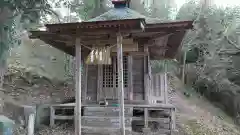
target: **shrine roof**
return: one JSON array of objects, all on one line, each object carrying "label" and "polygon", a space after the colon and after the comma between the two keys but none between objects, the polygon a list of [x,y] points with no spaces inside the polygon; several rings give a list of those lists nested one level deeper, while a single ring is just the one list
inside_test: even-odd
[{"label": "shrine roof", "polygon": [[146,23],[149,24],[158,23],[162,22],[161,20],[157,18],[153,18],[147,17],[127,7],[123,7],[119,8],[114,8],[103,14],[87,21],[88,22],[102,21],[117,20],[134,19],[144,18]]},{"label": "shrine roof", "polygon": [[[191,29],[193,21],[180,21],[176,22],[162,23],[154,24],[150,24],[146,25],[138,31],[133,31],[127,27],[124,29],[127,35],[124,35],[124,38],[130,38],[143,46],[148,45],[149,49],[150,59],[155,60],[165,58],[174,58],[178,50],[181,46],[181,43],[187,30]],[[78,26],[76,25],[69,30],[68,28],[55,31],[31,31],[32,36],[31,34],[30,38],[35,38],[39,39],[52,46],[66,53],[75,56],[75,48],[74,44],[76,37],[80,37],[82,44],[90,47],[93,45],[97,45],[101,42],[108,44],[116,44],[116,35],[117,29],[109,28],[99,28],[102,32],[96,31],[91,31],[91,27],[90,30],[77,28],[74,28]],[[83,53],[88,54],[90,49],[82,48]],[[84,31],[87,30],[87,34],[86,31]]]},{"label": "shrine roof", "polygon": [[[97,17],[84,22],[71,23],[49,24],[46,25],[47,29],[46,31],[31,31],[32,35],[31,34],[30,38],[37,38],[66,53],[75,56],[75,48],[74,44],[76,37],[80,37],[82,45],[90,46],[100,44],[98,43],[102,41],[108,44],[116,44],[116,33],[120,32],[124,34],[124,38],[130,38],[143,46],[145,45],[149,46],[150,59],[173,58],[176,54],[181,45],[182,40],[187,30],[191,29],[193,21],[188,21],[162,22],[158,19],[149,18],[144,16],[137,12],[126,7],[125,3],[120,2],[115,4],[115,8],[114,8],[103,14]],[[82,49],[83,53],[89,53],[89,49]]]}]

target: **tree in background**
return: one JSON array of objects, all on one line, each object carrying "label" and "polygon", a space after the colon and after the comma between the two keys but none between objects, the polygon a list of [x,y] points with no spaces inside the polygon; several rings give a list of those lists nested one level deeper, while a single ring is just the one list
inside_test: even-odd
[{"label": "tree in background", "polygon": [[[240,108],[239,91],[240,87],[238,83],[240,79],[239,74],[239,67],[234,64],[239,58],[235,54],[239,52],[238,35],[240,19],[239,13],[240,13],[239,7],[238,5],[231,7],[219,7],[215,5],[211,2],[207,1],[207,4],[194,1],[191,1],[183,5],[178,14],[178,19],[195,19],[194,30],[189,32],[190,34],[187,35],[183,43],[185,50],[182,52],[187,51],[187,55],[185,60],[188,68],[186,70],[187,77],[190,82],[187,82],[187,85],[191,85],[198,91],[204,95],[212,101],[215,102],[224,110],[229,114],[233,116],[237,116],[238,112],[240,112]],[[196,57],[194,50],[198,50],[198,56]],[[213,5],[207,5],[208,3]],[[200,11],[200,14],[196,14]]]},{"label": "tree in background", "polygon": [[[60,17],[60,21],[63,23],[76,22],[85,21],[97,16],[105,12],[110,6],[111,8],[111,1],[109,0],[54,0],[52,2],[53,7],[56,9],[61,9],[67,12],[65,15]],[[67,54],[64,54],[64,60],[65,58],[64,66],[65,72],[64,70],[65,76],[65,77],[71,80],[73,79],[74,71],[74,58],[71,56]],[[52,19],[48,21],[43,22],[46,23],[52,23],[56,22],[56,21]]]},{"label": "tree in background", "polygon": [[41,16],[46,15],[44,14],[56,15],[52,10],[50,5],[49,5],[47,0],[5,0],[0,2],[0,55],[0,87],[2,87],[3,83],[3,78],[6,68],[6,60],[9,54],[9,51],[13,46],[22,44],[20,39],[23,33],[22,33],[24,29],[28,29],[29,27],[27,26],[34,24],[38,24],[40,20]]}]

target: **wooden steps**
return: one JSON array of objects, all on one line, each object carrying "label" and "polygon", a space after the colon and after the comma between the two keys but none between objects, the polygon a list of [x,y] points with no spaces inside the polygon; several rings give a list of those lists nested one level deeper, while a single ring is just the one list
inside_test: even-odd
[{"label": "wooden steps", "polygon": [[[82,131],[84,135],[121,135],[120,133],[120,129],[118,128],[94,128],[85,126],[85,127],[82,128]],[[126,135],[132,135],[132,133],[131,129],[127,128],[125,130]]]},{"label": "wooden steps", "polygon": [[[118,117],[119,115],[119,108],[117,107],[85,107],[84,110],[84,116],[113,116]],[[125,108],[125,115],[126,117],[130,116],[131,117],[133,112],[132,108],[128,107],[130,108]]]},{"label": "wooden steps", "polygon": [[[83,116],[82,119],[82,125],[83,127],[87,126],[85,127],[103,128],[119,128],[120,124],[119,119],[119,117],[103,116],[104,117],[98,116]],[[131,126],[132,118],[130,117],[125,117],[125,127],[127,128],[131,128]]]},{"label": "wooden steps", "polygon": [[[175,107],[171,105],[164,104],[156,105],[131,105],[127,104],[125,107],[125,122],[126,134],[128,135],[128,133],[134,135],[136,130],[136,132],[142,132],[145,126],[148,122],[147,127],[151,129],[151,134],[170,135],[174,132],[175,128]],[[83,134],[90,135],[105,135],[118,135],[120,131],[119,126],[120,125],[119,118],[119,108],[110,106],[105,107],[101,107],[96,105],[89,105],[83,107],[81,121],[82,119],[82,125],[81,123]],[[55,120],[74,120],[74,104],[62,104],[60,105],[51,105],[51,126],[55,126],[54,125]],[[67,111],[72,110],[71,115],[63,113]],[[54,112],[58,109],[58,113]],[[62,114],[58,114],[59,112],[63,112]],[[156,131],[156,126],[159,131]],[[64,110],[66,111],[61,111],[61,109]],[[140,135],[141,133],[136,133]]]},{"label": "wooden steps", "polygon": [[[85,107],[84,110],[84,115],[82,118],[82,128],[85,129],[96,129],[107,129],[103,132],[111,133],[113,132],[117,134],[120,130],[119,129],[120,124],[119,113],[119,107]],[[133,113],[132,108],[125,108],[125,127],[127,131],[132,131],[132,117]],[[94,133],[102,133],[102,132],[98,130]]]}]

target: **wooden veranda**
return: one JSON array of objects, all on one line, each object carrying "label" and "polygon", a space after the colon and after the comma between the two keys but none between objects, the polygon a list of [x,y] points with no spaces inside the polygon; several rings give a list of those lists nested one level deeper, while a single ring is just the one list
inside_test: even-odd
[{"label": "wooden veranda", "polygon": [[[116,121],[121,124],[116,124],[112,129],[117,129],[116,126],[120,126],[121,135],[125,135],[127,130],[132,131],[132,121],[144,120],[144,129],[149,129],[149,121],[159,121],[160,118],[150,118],[149,115],[159,110],[169,110],[170,115],[168,123],[170,132],[175,129],[174,118],[172,113],[176,110],[173,106],[168,104],[167,91],[167,77],[166,73],[160,74],[151,74],[150,60],[170,59],[174,58],[180,47],[183,38],[187,30],[192,28],[192,21],[183,21],[162,23],[157,19],[148,18],[126,7],[126,1],[122,0],[120,1],[113,1],[114,8],[100,16],[85,22],[54,24],[46,24],[47,31],[31,31],[31,38],[38,38],[54,47],[63,51],[75,57],[76,67],[75,78],[76,96],[75,94],[76,103],[65,104],[61,105],[52,105],[52,117],[51,124],[54,125],[54,119],[73,119],[73,116],[58,116],[54,114],[55,108],[71,108],[75,107],[75,134],[80,135],[82,131],[99,125],[101,129],[108,128],[113,125],[112,121]],[[101,64],[95,65],[84,64],[84,61],[91,52],[89,48],[108,47],[115,44],[117,45],[111,49],[111,53],[112,65]],[[133,111],[143,109],[144,114],[139,117],[134,116]],[[106,126],[103,128],[97,122],[102,121],[99,119],[104,119]],[[119,107],[119,120],[114,111]],[[84,74],[81,73],[80,67],[84,67]],[[94,121],[95,123],[89,124],[89,121]],[[107,113],[113,116],[107,117]],[[123,110],[129,110],[129,113]]]}]

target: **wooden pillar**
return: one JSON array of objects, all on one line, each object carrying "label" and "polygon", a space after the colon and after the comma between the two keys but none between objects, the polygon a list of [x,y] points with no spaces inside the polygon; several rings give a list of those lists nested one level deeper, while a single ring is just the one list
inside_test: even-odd
[{"label": "wooden pillar", "polygon": [[144,128],[148,128],[148,119],[149,115],[148,108],[144,108],[144,121],[145,125],[144,123]]},{"label": "wooden pillar", "polygon": [[184,50],[183,64],[182,67],[182,83],[185,84],[185,74],[186,64],[186,60],[187,50]]},{"label": "wooden pillar", "polygon": [[75,112],[75,135],[81,135],[81,51],[80,38],[78,38],[76,39],[75,48],[75,60],[76,64],[75,69],[76,67],[75,72],[75,96],[76,100],[74,112]]},{"label": "wooden pillar", "polygon": [[148,124],[149,120],[148,122],[149,115],[148,108],[144,108],[144,122],[143,135],[150,135],[151,131],[151,129],[150,129]]},{"label": "wooden pillar", "polygon": [[124,92],[123,75],[123,59],[122,42],[123,39],[121,33],[118,33],[117,36],[117,53],[118,69],[118,88],[120,107],[120,114],[119,112],[120,120],[119,118],[120,122],[120,129],[121,135],[125,135],[125,123],[124,108],[125,108],[124,105]]},{"label": "wooden pillar", "polygon": [[54,128],[55,124],[55,108],[52,106],[50,106],[50,127],[53,128]]},{"label": "wooden pillar", "polygon": [[149,104],[150,102],[149,95],[150,95],[149,91],[150,93],[149,88],[149,76],[144,73],[144,96],[145,104]]},{"label": "wooden pillar", "polygon": [[[153,82],[152,75],[152,71],[150,61],[150,57],[148,53],[147,57],[147,61],[148,67],[147,66],[148,70],[148,74],[149,78],[148,76],[149,80],[149,99],[154,93],[153,92],[153,88],[152,83],[153,85],[152,80]],[[149,52],[148,50],[147,52]],[[159,85],[159,82],[158,83]]]},{"label": "wooden pillar", "polygon": [[162,97],[164,104],[165,102],[165,86],[164,75],[166,74],[161,73],[160,76],[160,85],[161,97]]},{"label": "wooden pillar", "polygon": [[85,104],[90,100],[92,99],[89,99],[87,94],[88,80],[88,64],[85,64],[84,69],[84,82],[83,80],[84,84],[84,90],[83,95],[84,93],[83,98],[83,104]]},{"label": "wooden pillar", "polygon": [[128,98],[131,102],[133,99],[133,76],[132,78],[133,74],[133,65],[132,67],[133,63],[133,59],[131,54],[129,57],[128,55],[128,87],[129,93]]},{"label": "wooden pillar", "polygon": [[28,130],[27,135],[34,135],[34,129],[35,119],[35,115],[36,114],[32,113],[29,115],[28,122]]},{"label": "wooden pillar", "polygon": [[[150,89],[149,84],[150,86],[150,80],[149,76],[148,72],[149,74],[148,69],[149,71],[148,66],[148,57],[144,55],[144,99],[146,104],[149,104],[150,102]],[[144,52],[148,53],[148,46],[144,46]]]},{"label": "wooden pillar", "polygon": [[164,103],[167,104],[168,102],[168,79],[167,74],[168,70],[167,67],[168,69],[167,64],[168,64],[166,60],[165,61],[164,66],[165,70],[164,77],[164,94],[165,98],[164,99]]}]

